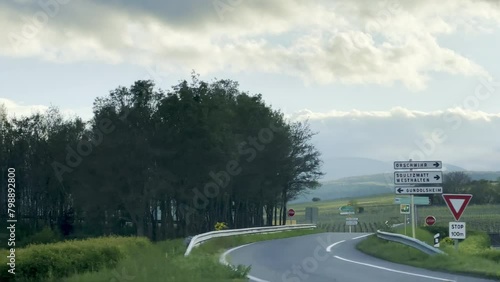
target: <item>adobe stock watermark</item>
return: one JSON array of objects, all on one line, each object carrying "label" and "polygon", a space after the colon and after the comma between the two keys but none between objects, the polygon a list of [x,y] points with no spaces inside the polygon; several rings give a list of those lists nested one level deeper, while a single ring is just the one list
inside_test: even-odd
[{"label": "adobe stock watermark", "polygon": [[21,46],[25,44],[38,35],[40,31],[48,25],[49,19],[56,17],[60,13],[62,5],[63,6],[74,0],[40,0],[36,1],[32,1],[38,3],[39,10],[34,13],[30,18],[25,16],[21,17],[23,24],[20,30],[16,32],[11,31],[8,35],[8,39],[15,50],[19,50]]},{"label": "adobe stock watermark", "polygon": [[[445,142],[449,137],[447,134],[451,130],[456,131],[463,125],[463,119],[462,117],[451,112],[449,112],[443,115],[443,120],[449,125],[445,128],[439,128],[441,127],[434,128],[430,135],[425,139],[413,141],[417,148],[417,149],[410,152],[406,158],[399,156],[401,160],[411,159],[417,161],[422,161],[436,152],[436,148],[441,144]],[[489,99],[492,95],[496,93],[498,88],[500,88],[500,81],[488,80],[481,78],[479,83],[475,88],[474,94],[466,96],[461,105],[455,106],[467,111],[477,111],[481,103]]]},{"label": "adobe stock watermark", "polygon": [[[76,149],[68,145],[66,147],[66,152],[65,163],[63,164],[57,161],[52,162],[52,167],[58,180],[62,183],[64,173],[70,173],[82,163],[84,157],[88,156],[92,153],[93,149],[101,144],[105,136],[111,133],[117,128],[109,118],[103,118],[97,122],[97,127],[90,133],[85,133],[83,138],[76,144]],[[118,118],[122,121],[126,119],[130,112],[127,108],[124,113]]]},{"label": "adobe stock watermark", "polygon": [[[209,201],[219,195],[221,189],[225,188],[231,182],[231,177],[238,176],[243,170],[238,161],[233,159],[227,162],[224,170],[214,173],[212,170],[209,174],[212,181],[205,184],[202,191],[197,188],[191,190],[194,194],[192,203],[193,207],[183,204],[179,207],[186,212],[186,223],[190,223],[189,216],[197,212],[195,211],[204,209],[209,205]],[[244,160],[248,163],[252,162],[256,157],[258,152],[264,151],[266,145],[271,143],[274,139],[274,134],[280,131],[280,128],[271,123],[267,128],[263,128],[258,132],[257,136],[252,136],[248,137],[247,141],[241,142],[238,146],[238,152],[240,156],[247,156]]]},{"label": "adobe stock watermark", "polygon": [[244,0],[213,0],[212,4],[220,20],[223,21],[224,19],[224,15],[229,12],[233,12]]}]

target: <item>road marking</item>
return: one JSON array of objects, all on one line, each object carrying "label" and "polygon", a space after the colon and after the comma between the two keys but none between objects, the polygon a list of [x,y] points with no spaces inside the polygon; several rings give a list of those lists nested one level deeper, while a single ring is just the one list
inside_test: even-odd
[{"label": "road marking", "polygon": [[327,253],[328,252],[331,252],[331,248],[338,244],[345,242],[345,240],[341,240],[343,241],[339,241],[335,243],[334,243],[326,248]]},{"label": "road marking", "polygon": [[333,256],[336,258],[344,261],[353,263],[379,269],[397,273],[405,274],[407,275],[420,277],[443,281],[451,282],[455,282],[457,281],[453,280],[441,278],[430,276],[413,273],[402,271],[392,269],[374,265],[369,264],[355,261],[343,258],[338,256]]},{"label": "road marking", "polygon": [[[221,256],[219,260],[220,263],[231,267],[231,268],[236,269],[231,264],[227,262],[226,257],[231,252],[241,248],[247,246],[254,244],[255,243],[251,243],[249,244],[248,244],[236,247],[228,250],[224,252]],[[248,278],[253,281],[260,282],[271,282],[266,280],[265,280],[255,277],[251,275],[247,275]]]},{"label": "road marking", "polygon": [[363,235],[356,237],[352,238],[352,240],[354,240],[358,239],[372,235],[372,233],[364,235]]}]

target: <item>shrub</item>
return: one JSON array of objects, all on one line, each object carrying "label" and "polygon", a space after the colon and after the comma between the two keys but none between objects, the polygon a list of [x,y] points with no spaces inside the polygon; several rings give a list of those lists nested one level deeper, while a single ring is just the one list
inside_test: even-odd
[{"label": "shrub", "polygon": [[489,249],[483,251],[476,255],[490,260],[491,260],[497,263],[500,263],[500,250],[497,250]]},{"label": "shrub", "polygon": [[215,225],[215,230],[218,231],[226,229],[228,229],[228,225],[227,227],[226,223],[222,222],[217,222]]},{"label": "shrub", "polygon": [[446,238],[442,238],[444,239],[440,241],[440,244],[447,245],[454,245],[454,240],[448,237],[444,237]]},{"label": "shrub", "polygon": [[[16,249],[16,281],[30,280],[33,281],[42,281],[46,279],[54,280],[66,277],[72,274],[100,270],[104,268],[112,268],[116,266],[118,262],[126,257],[134,251],[141,249],[151,244],[149,240],[145,238],[129,237],[103,237],[93,239],[68,241],[51,244],[45,244],[31,245],[25,248],[20,248]],[[0,267],[0,281],[14,281],[14,276],[7,272],[9,266],[3,263]]]},{"label": "shrub", "polygon": [[50,227],[46,226],[40,231],[28,237],[23,241],[21,245],[38,244],[43,244],[54,243],[59,241],[62,239],[61,235],[57,232],[51,229]]}]

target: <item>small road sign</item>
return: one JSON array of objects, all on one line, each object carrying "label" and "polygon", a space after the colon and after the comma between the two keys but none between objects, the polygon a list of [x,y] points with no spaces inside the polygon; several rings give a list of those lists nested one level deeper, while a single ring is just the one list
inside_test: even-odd
[{"label": "small road sign", "polygon": [[[414,204],[417,205],[430,205],[430,199],[431,198],[427,197],[414,196]],[[397,197],[399,198],[395,198],[394,204],[411,204],[411,198],[409,197]]]},{"label": "small road sign", "polygon": [[442,194],[443,190],[442,187],[410,187],[404,186],[400,187],[398,186],[396,187],[395,188],[395,194],[405,195],[412,194]]},{"label": "small road sign", "polygon": [[412,184],[442,184],[442,171],[405,171],[403,172],[394,172],[394,183],[399,185]]},{"label": "small road sign", "polygon": [[351,226],[357,225],[358,223],[358,218],[346,218],[346,225]]},{"label": "small road sign", "polygon": [[466,223],[464,222],[449,222],[449,238],[454,239],[465,239],[466,237]]},{"label": "small road sign", "polygon": [[293,217],[295,215],[295,211],[293,209],[289,209],[288,211],[288,215],[289,217]]},{"label": "small road sign", "polygon": [[395,161],[394,164],[394,169],[400,170],[407,169],[441,169],[442,167],[442,162],[440,161]]},{"label": "small road sign", "polygon": [[400,207],[400,213],[403,214],[410,214],[410,204],[401,204]]},{"label": "small road sign", "polygon": [[355,214],[355,207],[353,206],[343,206],[339,208],[341,216],[342,215],[350,215]]},{"label": "small road sign", "polygon": [[442,194],[442,196],[447,205],[449,209],[453,215],[456,221],[458,221],[462,215],[465,209],[469,203],[473,195],[469,194]]},{"label": "small road sign", "polygon": [[427,216],[425,219],[425,221],[426,225],[431,226],[435,224],[436,220],[437,219],[433,216]]}]

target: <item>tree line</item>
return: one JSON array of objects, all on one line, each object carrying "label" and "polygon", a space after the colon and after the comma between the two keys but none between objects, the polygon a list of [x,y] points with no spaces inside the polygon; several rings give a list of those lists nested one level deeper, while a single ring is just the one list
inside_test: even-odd
[{"label": "tree line", "polygon": [[[95,98],[92,118],[87,122],[78,117],[66,118],[54,106],[45,112],[25,117],[7,118],[5,108],[0,114],[0,161],[2,186],[6,183],[7,168],[16,168],[16,209],[20,233],[32,234],[47,226],[59,230],[66,236],[95,236],[113,234],[121,235],[134,234],[156,240],[192,235],[212,230],[217,222],[226,222],[230,228],[239,228],[277,224],[284,224],[287,214],[287,202],[308,190],[319,186],[318,180],[322,175],[320,153],[310,142],[314,134],[306,122],[293,122],[286,120],[283,114],[267,105],[260,94],[254,95],[241,91],[237,82],[229,80],[200,81],[195,74],[190,81],[182,81],[167,91],[156,88],[152,80],[139,80],[129,87],[118,87],[106,96]],[[0,201],[3,207],[7,206],[6,192],[2,191]],[[7,218],[6,209],[0,209],[1,218]]]},{"label": "tree line", "polygon": [[[453,172],[445,173],[443,176],[443,192],[450,194],[472,194],[473,196],[470,204],[496,204],[500,203],[500,178],[496,181],[483,179],[477,180],[473,180],[466,172],[460,171],[455,171]],[[429,195],[433,197],[433,203],[438,204],[445,204],[440,194],[436,195]]]}]

